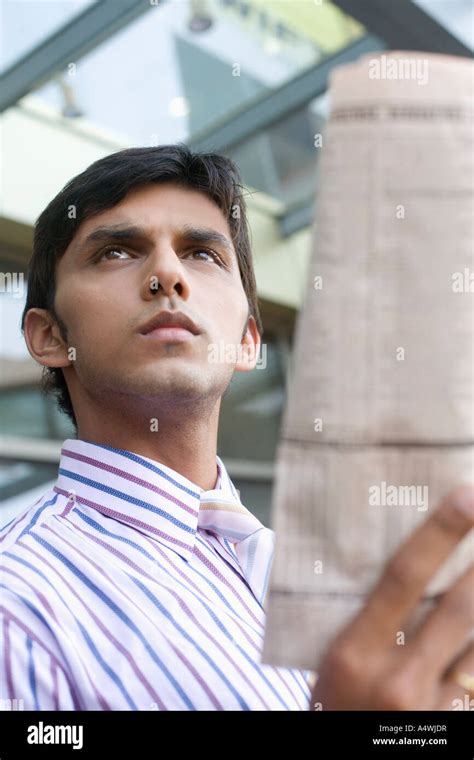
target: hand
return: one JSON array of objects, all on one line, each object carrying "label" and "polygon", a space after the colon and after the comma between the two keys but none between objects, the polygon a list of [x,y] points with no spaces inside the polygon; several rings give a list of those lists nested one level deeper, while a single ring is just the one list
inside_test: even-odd
[{"label": "hand", "polygon": [[414,532],[389,561],[380,579],[362,609],[331,643],[318,669],[318,679],[313,689],[311,707],[320,702],[323,710],[452,710],[455,699],[469,701],[474,695],[455,682],[452,677],[453,671],[463,671],[474,676],[474,646],[472,639],[474,624],[474,564],[441,597],[435,607],[421,623],[411,638],[403,645],[397,644],[397,637],[407,624],[430,579],[474,524],[474,486],[460,486],[448,495],[438,509]]}]

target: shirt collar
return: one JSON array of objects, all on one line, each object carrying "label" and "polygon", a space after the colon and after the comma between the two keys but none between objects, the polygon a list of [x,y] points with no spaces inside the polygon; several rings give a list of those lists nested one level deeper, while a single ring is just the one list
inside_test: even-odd
[{"label": "shirt collar", "polygon": [[217,496],[228,501],[240,501],[238,493],[231,480],[221,459],[216,457],[218,475],[213,490],[206,491],[176,471],[156,461],[129,451],[78,439],[67,439],[62,444],[58,475],[54,490],[70,499],[72,504],[88,506],[111,518],[126,524],[168,546],[188,560],[193,554],[198,524],[198,514],[201,501]]}]

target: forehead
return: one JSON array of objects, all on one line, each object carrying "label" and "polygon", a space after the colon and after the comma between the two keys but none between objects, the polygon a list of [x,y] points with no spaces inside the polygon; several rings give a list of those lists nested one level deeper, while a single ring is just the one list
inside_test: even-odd
[{"label": "forehead", "polygon": [[123,223],[136,224],[148,229],[151,234],[181,228],[186,225],[210,226],[230,237],[230,228],[222,210],[206,194],[197,190],[172,183],[152,184],[132,190],[120,203],[86,220],[80,226],[71,245],[78,243],[90,232],[100,225]]}]

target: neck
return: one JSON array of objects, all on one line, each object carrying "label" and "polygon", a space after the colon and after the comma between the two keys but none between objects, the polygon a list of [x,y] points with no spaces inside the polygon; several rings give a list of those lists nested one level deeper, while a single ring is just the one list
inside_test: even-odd
[{"label": "neck", "polygon": [[127,408],[126,402],[118,408],[104,408],[104,403],[99,410],[89,406],[87,410],[77,416],[78,428],[77,437],[82,440],[123,449],[151,459],[171,468],[205,490],[213,489],[217,478],[216,452],[220,399],[210,408],[204,409],[197,404],[182,404],[169,409],[154,406],[153,412]]}]

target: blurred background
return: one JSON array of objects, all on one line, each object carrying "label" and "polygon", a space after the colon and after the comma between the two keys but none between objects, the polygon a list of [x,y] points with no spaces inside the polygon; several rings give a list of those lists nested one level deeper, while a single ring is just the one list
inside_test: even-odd
[{"label": "blurred background", "polygon": [[0,72],[1,188],[0,229],[0,527],[37,499],[54,483],[62,440],[76,435],[66,416],[57,411],[54,399],[40,393],[41,368],[29,356],[20,329],[35,219],[63,185],[97,159],[127,147],[186,142],[192,149],[220,151],[236,160],[249,191],[248,202],[256,275],[265,334],[266,366],[252,373],[235,375],[223,402],[218,450],[244,502],[264,523],[269,524],[276,447],[291,362],[294,324],[304,293],[318,182],[318,162],[322,149],[318,143],[328,112],[327,80],[334,67],[356,60],[365,53],[387,50],[417,50],[471,57],[474,19],[473,0],[222,0],[0,0],[1,20]]}]

